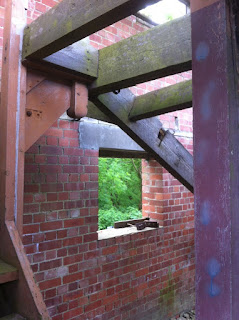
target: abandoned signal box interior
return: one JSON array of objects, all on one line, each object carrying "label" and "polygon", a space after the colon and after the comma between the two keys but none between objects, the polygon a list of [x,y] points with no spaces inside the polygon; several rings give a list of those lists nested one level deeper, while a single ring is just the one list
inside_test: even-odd
[{"label": "abandoned signal box interior", "polygon": [[[239,2],[235,0],[7,0],[0,0],[1,101],[0,106],[0,320],[167,320],[171,319],[222,320],[239,320],[239,52]],[[108,183],[101,171],[101,161],[109,158],[120,164],[126,158],[140,180],[140,216],[135,217],[132,212],[124,219],[117,218],[106,228],[101,225],[103,219],[110,219],[119,208],[112,208],[102,219],[99,203],[106,198],[106,193],[118,180],[118,176]],[[159,17],[169,3],[181,15],[164,14],[165,21],[153,20],[151,14],[146,13],[149,7]],[[128,198],[132,201],[136,188]],[[129,177],[127,172],[123,178],[128,181]]]}]

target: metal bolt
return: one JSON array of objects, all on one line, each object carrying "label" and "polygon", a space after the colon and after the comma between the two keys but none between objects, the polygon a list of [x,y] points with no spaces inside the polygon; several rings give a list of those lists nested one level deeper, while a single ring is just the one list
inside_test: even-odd
[{"label": "metal bolt", "polygon": [[26,114],[29,118],[30,117],[32,116],[32,111],[27,111]]}]

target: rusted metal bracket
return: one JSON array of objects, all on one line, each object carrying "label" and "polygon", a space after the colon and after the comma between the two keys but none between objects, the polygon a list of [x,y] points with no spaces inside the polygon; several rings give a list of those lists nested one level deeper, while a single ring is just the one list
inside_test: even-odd
[{"label": "rusted metal bracket", "polygon": [[72,87],[71,96],[71,100],[70,107],[67,111],[67,115],[72,118],[77,119],[79,119],[86,116],[88,111],[87,107],[88,103],[88,88],[83,84],[76,82],[75,82]]},{"label": "rusted metal bracket", "polygon": [[162,142],[166,134],[166,131],[162,128],[160,128],[158,136],[159,140],[160,140],[159,145],[159,147]]}]

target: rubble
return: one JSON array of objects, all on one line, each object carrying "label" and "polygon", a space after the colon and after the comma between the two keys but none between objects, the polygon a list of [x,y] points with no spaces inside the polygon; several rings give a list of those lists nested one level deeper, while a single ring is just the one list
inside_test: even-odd
[{"label": "rubble", "polygon": [[189,310],[191,311],[186,311],[182,312],[177,316],[171,318],[168,320],[187,320],[185,319],[191,320],[195,320],[195,310]]}]

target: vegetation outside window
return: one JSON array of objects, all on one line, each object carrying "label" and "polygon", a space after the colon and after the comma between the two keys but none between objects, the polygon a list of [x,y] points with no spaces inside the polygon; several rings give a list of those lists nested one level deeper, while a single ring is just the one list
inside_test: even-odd
[{"label": "vegetation outside window", "polygon": [[141,164],[141,159],[130,159],[108,158],[100,158],[99,161],[99,229],[101,230],[113,226],[116,221],[142,218],[142,197]]}]

